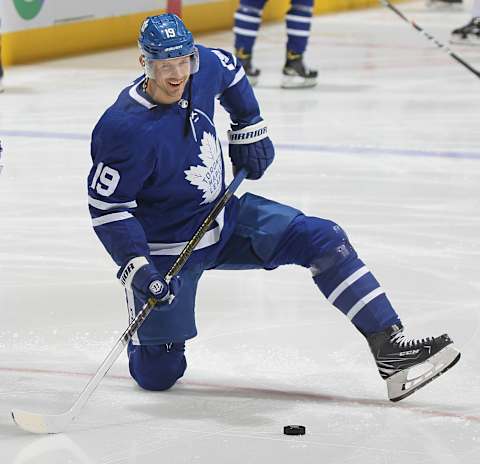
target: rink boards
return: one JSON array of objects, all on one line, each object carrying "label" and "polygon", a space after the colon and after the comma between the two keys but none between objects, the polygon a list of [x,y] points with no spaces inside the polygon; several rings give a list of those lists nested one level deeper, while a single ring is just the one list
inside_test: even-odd
[{"label": "rink boards", "polygon": [[[37,0],[32,3],[21,0],[5,4],[0,12],[2,28],[2,47],[3,61],[5,65],[26,63],[70,55],[131,45],[135,43],[141,21],[148,15],[158,14],[166,11],[167,2],[144,0],[137,2],[115,1],[111,0],[100,2],[89,0],[81,2],[65,2],[53,4],[50,0]],[[233,26],[233,15],[238,5],[238,0],[223,0],[217,1],[199,0],[182,0],[182,15],[187,25],[194,32],[203,32],[226,29]],[[378,0],[316,0],[315,5],[315,14],[369,7],[378,4]],[[289,6],[289,0],[270,0],[267,4],[263,17],[265,21],[281,20]],[[153,9],[157,4],[164,7]],[[21,4],[25,6],[23,10]]]}]

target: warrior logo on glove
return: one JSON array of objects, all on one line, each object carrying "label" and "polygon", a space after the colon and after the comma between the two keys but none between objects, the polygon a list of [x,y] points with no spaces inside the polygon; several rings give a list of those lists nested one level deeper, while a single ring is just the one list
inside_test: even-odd
[{"label": "warrior logo on glove", "polygon": [[151,282],[149,286],[149,289],[151,293],[155,295],[159,295],[162,294],[164,287],[164,285],[158,280],[154,280],[156,281]]}]

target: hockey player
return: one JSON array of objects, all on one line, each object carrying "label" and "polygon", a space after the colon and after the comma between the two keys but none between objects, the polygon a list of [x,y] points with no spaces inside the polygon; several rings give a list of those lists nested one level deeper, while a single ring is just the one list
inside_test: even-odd
[{"label": "hockey player", "polygon": [[452,43],[464,45],[480,45],[480,0],[474,0],[472,7],[472,18],[467,24],[452,31],[451,36],[450,42]]},{"label": "hockey player", "polygon": [[[117,276],[125,288],[128,309],[131,320],[147,299],[153,297],[160,302],[131,340],[128,349],[130,374],[142,388],[153,390],[165,390],[173,386],[186,370],[185,342],[197,335],[194,312],[197,285],[204,271],[211,269],[273,269],[281,265],[296,264],[311,269],[313,281],[328,300],[348,318],[368,342],[381,375],[386,380],[390,400],[397,401],[409,395],[451,367],[461,357],[447,335],[416,340],[405,337],[401,322],[382,288],[366,265],[360,260],[343,229],[332,221],[306,215],[297,209],[248,193],[239,198],[233,197],[197,246],[178,277],[167,283],[163,277],[225,189],[222,150],[214,124],[214,100],[218,98],[232,119],[232,129],[229,133],[229,155],[234,169],[246,168],[249,179],[260,179],[274,158],[274,149],[256,99],[240,62],[228,52],[195,44],[191,34],[179,18],[171,14],[148,17],[142,25],[139,39],[140,61],[144,74],[122,91],[114,104],[106,110],[94,129],[91,144],[93,165],[88,178],[89,206],[95,232],[119,268]],[[412,367],[423,366],[423,372],[414,379],[407,378]]]},{"label": "hockey player", "polygon": [[[314,0],[291,0],[291,6],[286,15],[287,40],[286,47],[286,60],[283,69],[283,77],[281,87],[286,88],[313,87],[317,82],[317,71],[309,69],[304,64],[303,55],[307,47],[310,31]],[[244,68],[252,86],[256,84],[260,74],[260,70],[252,65],[252,53],[256,38],[261,22],[262,11],[267,0],[241,0],[234,17],[235,54],[243,63]]]}]

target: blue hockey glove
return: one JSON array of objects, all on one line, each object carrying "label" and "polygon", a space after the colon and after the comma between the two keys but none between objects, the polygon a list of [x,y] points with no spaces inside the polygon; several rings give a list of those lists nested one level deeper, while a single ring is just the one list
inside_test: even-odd
[{"label": "blue hockey glove", "polygon": [[272,143],[267,134],[267,127],[264,121],[262,120],[258,123],[246,126],[233,127],[233,129],[228,131],[229,147],[229,155],[233,165],[238,170],[244,167],[248,172],[247,178],[255,180],[260,178],[274,159],[274,148]]},{"label": "blue hockey glove", "polygon": [[180,278],[177,276],[172,279],[168,285],[164,279],[155,267],[145,257],[141,256],[132,259],[122,266],[117,275],[120,281],[125,288],[133,290],[135,296],[145,303],[148,299],[153,298],[157,300],[159,304],[154,308],[159,310],[166,309],[164,304],[171,304],[180,288]]}]

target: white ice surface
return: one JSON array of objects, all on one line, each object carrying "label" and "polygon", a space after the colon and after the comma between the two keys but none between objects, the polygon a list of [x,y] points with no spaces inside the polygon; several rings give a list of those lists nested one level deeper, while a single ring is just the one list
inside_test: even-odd
[{"label": "white ice surface", "polygon": [[[263,180],[240,187],[302,208],[308,214],[334,219],[347,230],[355,246],[387,291],[412,336],[425,336],[448,332],[462,352],[460,363],[437,381],[398,404],[389,403],[365,341],[336,309],[330,308],[311,281],[308,271],[291,267],[270,272],[206,273],[198,294],[198,337],[187,344],[189,368],[183,380],[168,393],[142,392],[128,376],[126,356],[122,356],[66,434],[38,437],[16,428],[9,415],[12,408],[52,413],[67,410],[128,324],[123,294],[114,276],[116,270],[91,229],[85,198],[85,177],[89,168],[89,134],[97,118],[138,71],[135,48],[6,69],[6,92],[0,96],[0,137],[5,147],[0,185],[0,456],[1,464],[260,463],[472,464],[480,462],[480,270],[480,81],[388,10],[378,9],[315,18],[307,60],[319,69],[319,86],[312,90],[282,91],[278,88],[283,57],[284,25],[263,26],[257,45],[254,62],[262,68],[262,80],[256,91],[277,147],[277,160]],[[404,12],[446,44],[451,30],[468,21],[469,12],[430,12],[419,2],[399,5]],[[200,37],[202,43],[231,49],[232,33],[226,32]],[[453,50],[480,69],[480,48],[457,47]],[[293,423],[307,426],[305,437],[284,437],[281,427]],[[219,133],[228,127],[225,113],[217,111]]]}]

